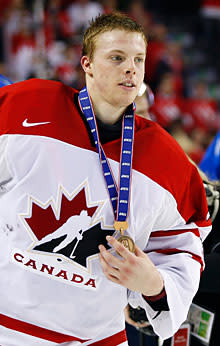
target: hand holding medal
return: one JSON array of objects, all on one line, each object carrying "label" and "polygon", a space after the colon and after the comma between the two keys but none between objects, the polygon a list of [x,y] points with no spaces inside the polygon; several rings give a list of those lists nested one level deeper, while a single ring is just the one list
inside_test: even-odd
[{"label": "hand holding medal", "polygon": [[109,280],[113,282],[121,285],[129,289],[134,291],[139,292],[146,296],[153,296],[159,294],[163,289],[163,280],[161,275],[153,263],[145,253],[136,245],[133,253],[131,252],[118,241],[118,240],[111,236],[107,236],[106,238],[108,242],[115,250],[121,257],[116,257],[111,253],[102,245],[99,246],[100,253],[99,255],[100,261],[103,271],[105,275]]}]

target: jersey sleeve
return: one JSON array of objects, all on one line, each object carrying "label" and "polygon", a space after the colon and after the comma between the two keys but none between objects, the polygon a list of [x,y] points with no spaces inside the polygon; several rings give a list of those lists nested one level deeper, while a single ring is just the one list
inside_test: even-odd
[{"label": "jersey sleeve", "polygon": [[160,221],[160,225],[166,225],[164,228],[156,229],[152,231],[146,247],[144,250],[155,265],[163,277],[168,308],[155,310],[155,305],[153,306],[143,297],[139,295],[138,299],[134,292],[130,294],[130,304],[134,307],[140,306],[145,309],[148,318],[155,332],[164,339],[168,338],[174,334],[179,328],[182,323],[186,320],[188,311],[194,296],[198,290],[201,273],[204,269],[203,250],[202,242],[211,230],[211,222],[209,216],[205,193],[197,168],[192,165],[191,170],[186,180],[184,192],[177,200],[171,194],[167,194],[168,197],[164,199],[159,215]]}]

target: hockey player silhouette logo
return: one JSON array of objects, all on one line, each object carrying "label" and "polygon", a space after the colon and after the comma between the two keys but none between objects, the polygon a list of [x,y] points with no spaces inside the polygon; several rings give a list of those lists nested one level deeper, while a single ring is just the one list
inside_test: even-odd
[{"label": "hockey player silhouette logo", "polygon": [[[74,197],[70,196],[62,190],[61,193],[60,209],[58,217],[54,212],[55,209],[53,205],[52,201],[46,205],[41,206],[39,202],[40,201],[32,200],[31,207],[30,216],[22,216],[35,236],[34,246],[32,247],[32,251],[38,251],[62,255],[87,268],[87,258],[99,253],[98,245],[103,244],[109,249],[105,236],[114,234],[114,230],[110,229],[102,229],[101,221],[94,223],[94,216],[98,208],[98,204],[91,206],[87,206],[87,194],[84,187]],[[57,260],[61,260],[60,256],[57,256]]]},{"label": "hockey player silhouette logo", "polygon": [[82,233],[87,229],[88,229],[92,218],[89,216],[87,211],[83,210],[78,217],[78,215],[71,216],[64,224],[51,234],[48,235],[42,238],[38,243],[36,249],[40,244],[44,244],[53,240],[57,239],[61,239],[61,240],[60,244],[56,246],[53,250],[53,252],[58,252],[63,249],[75,239],[76,239],[76,243],[72,252],[70,255],[70,258],[74,258],[73,254],[79,242],[79,241],[83,239],[83,237]]}]

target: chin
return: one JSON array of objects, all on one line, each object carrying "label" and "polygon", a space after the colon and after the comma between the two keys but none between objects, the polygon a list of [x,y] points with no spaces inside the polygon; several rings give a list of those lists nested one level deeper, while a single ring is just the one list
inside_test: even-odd
[{"label": "chin", "polygon": [[127,106],[128,106],[134,102],[135,98],[136,97],[131,97],[129,98],[128,98],[126,103],[124,104]]},{"label": "chin", "polygon": [[124,104],[124,106],[128,106],[129,105],[135,100],[136,94],[131,94],[133,95],[129,94],[131,95],[121,96],[119,102]]}]

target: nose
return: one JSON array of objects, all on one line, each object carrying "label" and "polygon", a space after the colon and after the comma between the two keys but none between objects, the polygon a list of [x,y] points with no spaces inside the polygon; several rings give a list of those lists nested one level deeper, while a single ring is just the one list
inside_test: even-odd
[{"label": "nose", "polygon": [[136,73],[135,64],[134,60],[133,59],[129,59],[127,62],[125,69],[125,73],[128,75],[130,74],[134,74]]}]

